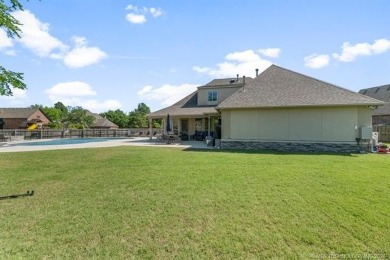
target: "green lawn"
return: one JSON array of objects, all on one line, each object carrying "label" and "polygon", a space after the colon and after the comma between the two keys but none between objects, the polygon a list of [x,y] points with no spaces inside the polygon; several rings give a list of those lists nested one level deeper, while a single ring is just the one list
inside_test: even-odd
[{"label": "green lawn", "polygon": [[63,150],[21,153],[0,153],[0,196],[34,190],[35,196],[15,199],[0,200],[0,259],[89,258],[153,258],[157,259],[176,258],[261,258],[265,257],[288,258],[317,258],[337,255],[341,257],[367,256],[385,258],[390,258],[390,155],[316,155],[269,153],[249,153],[214,151],[189,151],[172,148],[116,147],[112,148]]}]

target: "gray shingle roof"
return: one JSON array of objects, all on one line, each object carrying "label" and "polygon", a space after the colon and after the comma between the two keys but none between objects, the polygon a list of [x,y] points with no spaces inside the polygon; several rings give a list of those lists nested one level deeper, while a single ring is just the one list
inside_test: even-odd
[{"label": "gray shingle roof", "polygon": [[[232,86],[236,87],[239,85],[243,85],[243,78],[238,78],[238,80],[237,82],[237,78],[225,78],[223,79],[215,79],[205,85],[200,87],[201,88],[206,87],[225,86],[227,87]],[[246,77],[245,80],[245,84],[247,84],[253,81],[253,78],[249,77]]]},{"label": "gray shingle roof", "polygon": [[205,114],[213,114],[217,113],[214,106],[198,106],[197,103],[198,93],[199,92],[195,91],[181,100],[171,106],[165,108],[149,114],[147,116],[152,118],[165,117],[169,114],[172,116],[201,116]]},{"label": "gray shingle roof", "polygon": [[95,118],[93,123],[92,126],[95,127],[103,127],[118,128],[118,126],[109,120],[103,117],[96,113],[93,113],[89,111],[88,110],[87,115],[93,116]]},{"label": "gray shingle roof", "polygon": [[273,65],[272,65],[258,76],[250,83],[245,86],[244,90],[240,90],[235,93],[224,101],[219,104],[217,109],[236,108],[273,107],[294,107],[311,106],[364,105],[382,105],[383,102],[325,82]]},{"label": "gray shingle roof", "polygon": [[379,107],[373,111],[373,115],[390,115],[390,84],[389,84],[387,85],[386,85],[375,87],[360,90],[359,93],[379,100],[386,102],[383,106]]},{"label": "gray shingle roof", "polygon": [[29,118],[32,114],[38,110],[39,109],[33,108],[0,108],[0,118],[20,118],[25,119]]}]

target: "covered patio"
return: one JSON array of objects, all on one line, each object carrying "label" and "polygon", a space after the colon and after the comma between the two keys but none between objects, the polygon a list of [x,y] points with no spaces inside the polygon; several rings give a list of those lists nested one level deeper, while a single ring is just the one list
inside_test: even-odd
[{"label": "covered patio", "polygon": [[[171,134],[179,136],[182,141],[202,141],[208,138],[215,137],[214,133],[216,128],[220,127],[220,113],[215,108],[215,106],[197,106],[197,93],[195,92],[171,106],[149,114],[148,115],[150,128],[153,119],[162,119],[161,129],[163,134],[166,135]],[[166,126],[168,122],[169,127]],[[169,121],[168,119],[169,114]]]}]

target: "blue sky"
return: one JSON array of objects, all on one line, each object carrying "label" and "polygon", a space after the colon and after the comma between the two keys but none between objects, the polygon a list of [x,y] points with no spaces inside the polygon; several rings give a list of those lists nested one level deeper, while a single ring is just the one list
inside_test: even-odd
[{"label": "blue sky", "polygon": [[28,87],[28,91],[14,91],[14,97],[0,97],[0,107],[24,107],[36,104],[51,106],[58,101],[70,106],[81,106],[95,112],[101,112],[118,109],[128,112],[137,107],[138,103],[144,102],[154,111],[171,104],[215,78],[234,77],[238,74],[254,77],[256,67],[263,71],[272,63],[354,91],[361,89],[390,83],[390,0],[329,0],[283,1],[221,0],[169,1],[81,0],[23,1],[25,11],[13,15],[23,23],[22,39],[9,40],[0,28],[0,63],[6,68],[25,73],[25,81]]}]

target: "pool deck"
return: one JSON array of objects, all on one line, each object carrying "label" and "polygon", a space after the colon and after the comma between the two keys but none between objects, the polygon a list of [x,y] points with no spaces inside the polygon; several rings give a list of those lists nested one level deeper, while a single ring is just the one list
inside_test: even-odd
[{"label": "pool deck", "polygon": [[192,148],[193,149],[215,149],[212,147],[207,147],[204,142],[196,141],[184,141],[180,143],[168,144],[159,142],[155,139],[150,140],[148,137],[139,137],[135,138],[111,140],[100,142],[93,142],[77,144],[46,145],[33,145],[35,146],[28,145],[24,146],[23,143],[41,142],[46,140],[28,141],[2,142],[0,142],[0,152],[28,152],[48,150],[70,149],[91,148],[111,147],[120,146],[134,146],[157,147],[172,147],[184,149]]}]

